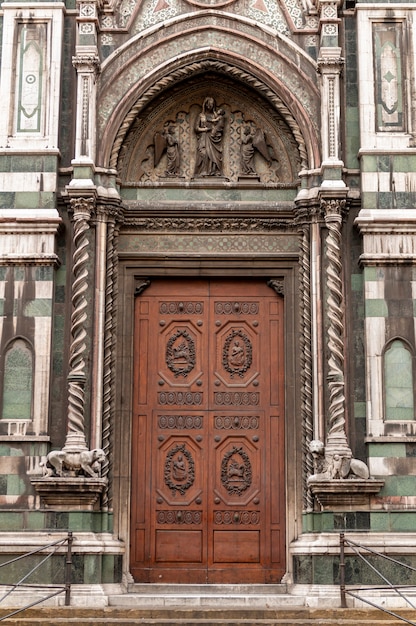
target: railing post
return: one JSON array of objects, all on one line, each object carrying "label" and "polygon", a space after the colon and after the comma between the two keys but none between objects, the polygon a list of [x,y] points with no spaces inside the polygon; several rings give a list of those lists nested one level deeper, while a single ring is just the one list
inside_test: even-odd
[{"label": "railing post", "polygon": [[345,537],[344,533],[340,533],[340,538],[340,586],[341,608],[347,608],[346,598],[345,581]]},{"label": "railing post", "polygon": [[73,534],[70,530],[68,533],[67,546],[66,566],[65,571],[65,606],[69,606],[70,604],[71,583],[72,575],[72,552]]}]

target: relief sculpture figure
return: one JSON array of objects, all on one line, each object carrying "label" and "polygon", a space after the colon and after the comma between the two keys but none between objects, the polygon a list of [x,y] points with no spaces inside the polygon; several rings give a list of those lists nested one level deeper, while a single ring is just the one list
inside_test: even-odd
[{"label": "relief sculpture figure", "polygon": [[164,153],[166,152],[167,161],[166,168],[164,175],[167,176],[177,176],[179,173],[180,164],[179,143],[176,133],[175,125],[170,124],[166,124],[163,133],[156,133],[154,141],[155,143],[154,163],[156,168]]},{"label": "relief sculpture figure", "polygon": [[264,133],[260,128],[254,129],[248,124],[241,129],[240,158],[240,164],[241,174],[244,176],[250,176],[257,175],[254,162],[255,151],[257,150],[267,162],[270,166],[271,160]]},{"label": "relief sculpture figure", "polygon": [[195,129],[197,136],[197,150],[194,176],[223,176],[223,161],[222,148],[223,134],[225,123],[225,113],[224,109],[216,109],[215,99],[211,97],[207,97],[204,101],[202,111],[199,116]]},{"label": "relief sculpture figure", "polygon": [[244,127],[241,133],[241,173],[247,175],[254,174],[257,172],[254,168],[254,156],[253,135],[250,126],[244,126]]}]

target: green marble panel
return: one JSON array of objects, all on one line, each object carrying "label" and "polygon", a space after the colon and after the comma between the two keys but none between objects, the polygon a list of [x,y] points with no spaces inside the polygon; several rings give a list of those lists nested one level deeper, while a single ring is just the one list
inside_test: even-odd
[{"label": "green marble panel", "polygon": [[5,359],[3,385],[2,419],[30,419],[32,411],[33,377],[33,363],[31,351],[26,343],[22,339],[17,339],[11,345],[6,353]]},{"label": "green marble panel", "polygon": [[385,419],[390,420],[410,420],[414,419],[413,376],[412,355],[401,340],[395,340],[389,346],[384,355],[385,406]]},{"label": "green marble panel", "polygon": [[406,457],[406,443],[368,443],[368,453],[369,457],[381,457],[398,458],[402,458]]},{"label": "green marble panel", "polygon": [[364,278],[363,274],[352,274],[351,277],[351,289],[354,291],[361,291],[363,290]]},{"label": "green marble panel", "polygon": [[385,480],[385,484],[380,492],[379,497],[387,496],[414,496],[416,492],[416,476],[394,476],[390,475],[382,478]]},{"label": "green marble panel", "polygon": [[367,299],[365,302],[365,313],[366,317],[388,317],[388,309],[386,301],[383,299]]},{"label": "green marble panel", "polygon": [[24,309],[24,315],[28,317],[51,317],[52,313],[52,299],[42,298],[38,298],[40,299],[35,299],[28,302],[27,303]]},{"label": "green marble panel", "polygon": [[365,418],[366,416],[366,403],[364,402],[354,402],[354,417],[357,418]]}]

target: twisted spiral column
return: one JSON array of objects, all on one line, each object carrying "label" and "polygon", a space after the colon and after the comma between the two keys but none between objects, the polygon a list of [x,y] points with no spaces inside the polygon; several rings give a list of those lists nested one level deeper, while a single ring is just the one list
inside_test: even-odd
[{"label": "twisted spiral column", "polygon": [[342,210],[345,205],[344,200],[331,199],[322,201],[325,212],[325,222],[328,229],[328,234],[326,240],[328,265],[327,270],[327,287],[329,294],[327,301],[329,322],[328,335],[328,348],[329,352],[328,369],[329,404],[328,417],[327,451],[331,454],[331,449],[351,455],[348,445],[345,428],[345,394],[344,355],[343,289],[342,276],[341,243]]},{"label": "twisted spiral column", "polygon": [[73,239],[74,243],[73,264],[73,278],[71,298],[72,304],[71,327],[71,338],[68,381],[68,413],[67,434],[64,449],[69,451],[74,450],[87,449],[85,434],[85,388],[86,378],[85,365],[86,339],[87,301],[85,295],[88,288],[88,272],[87,265],[89,258],[88,250],[89,244],[86,233],[89,229],[89,221],[94,204],[94,200],[90,198],[75,198],[70,201],[73,212]]},{"label": "twisted spiral column", "polygon": [[[105,301],[104,351],[103,386],[103,408],[102,431],[102,448],[105,453],[105,460],[102,466],[101,473],[102,477],[108,477],[111,470],[111,461],[112,411],[112,398],[114,394],[114,386],[112,365],[113,349],[113,337],[115,333],[115,309],[114,291],[115,293],[114,278],[116,273],[117,253],[114,245],[116,228],[115,223],[115,217],[112,215],[108,222],[107,231],[106,278]],[[103,494],[102,499],[102,505],[104,509],[108,509],[109,505],[109,482],[107,488]]]},{"label": "twisted spiral column", "polygon": [[300,339],[301,381],[301,405],[302,427],[302,452],[303,502],[304,510],[309,511],[313,509],[313,497],[307,485],[307,479],[314,472],[312,456],[309,452],[309,444],[313,437],[312,381],[311,323],[310,270],[310,225],[306,223],[301,226],[300,239],[301,254],[300,263],[300,274],[301,298],[300,302],[301,308],[300,322],[301,326]]}]

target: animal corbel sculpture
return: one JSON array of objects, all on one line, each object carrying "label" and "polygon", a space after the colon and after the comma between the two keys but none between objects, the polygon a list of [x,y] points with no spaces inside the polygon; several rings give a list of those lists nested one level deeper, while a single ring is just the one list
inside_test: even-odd
[{"label": "animal corbel sculpture", "polygon": [[84,450],[77,452],[62,450],[53,450],[47,456],[45,461],[39,464],[44,468],[44,474],[48,477],[56,476],[61,477],[73,477],[82,474],[87,477],[98,478],[101,476],[101,467],[107,457],[102,449],[94,449],[92,450]]},{"label": "animal corbel sculpture", "polygon": [[312,440],[309,445],[309,450],[312,455],[314,464],[314,474],[308,477],[308,482],[314,482],[341,479],[363,479],[365,480],[369,478],[369,470],[366,464],[362,461],[340,453],[334,453],[330,455],[326,453],[324,443],[318,440]]}]

